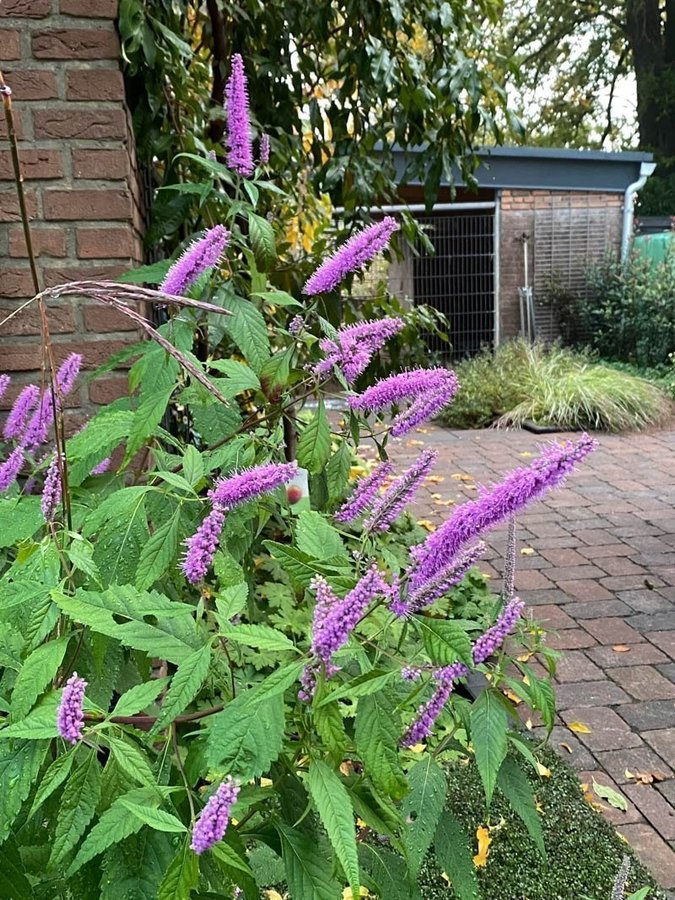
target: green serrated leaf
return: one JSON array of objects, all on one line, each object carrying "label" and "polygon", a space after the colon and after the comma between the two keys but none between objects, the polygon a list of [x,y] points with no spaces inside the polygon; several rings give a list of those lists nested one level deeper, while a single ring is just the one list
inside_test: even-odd
[{"label": "green serrated leaf", "polygon": [[348,558],[342,539],[338,531],[326,521],[322,515],[312,510],[304,510],[299,514],[296,532],[296,544],[299,550],[316,559],[323,560],[342,557]]},{"label": "green serrated leaf", "polygon": [[297,448],[297,459],[299,464],[313,474],[322,472],[330,457],[331,445],[331,432],[324,405],[321,399],[318,408],[312,419],[302,432],[299,438]]},{"label": "green serrated leaf", "polygon": [[9,745],[0,745],[0,843],[5,841],[10,833],[12,824],[33,787],[49,745],[48,741],[30,741],[22,742],[16,741]]},{"label": "green serrated leaf", "polygon": [[108,455],[128,437],[135,414],[127,410],[105,410],[91,418],[83,430],[68,440],[67,449],[69,464],[69,484],[74,487],[80,485],[89,475],[93,467]]},{"label": "green serrated leaf", "polygon": [[[514,811],[521,819],[542,857],[546,858],[546,853],[541,822],[536,806],[534,793],[528,780],[521,768],[514,760],[507,756],[500,767],[497,780],[497,785],[507,799]],[[626,804],[623,809],[628,809]]]},{"label": "green serrated leaf", "polygon": [[283,633],[272,627],[265,625],[251,625],[246,624],[237,626],[226,625],[219,630],[222,636],[232,641],[261,650],[274,651],[296,650],[295,646]]},{"label": "green serrated leaf", "polygon": [[0,548],[8,547],[33,536],[44,524],[44,517],[41,510],[40,497],[23,497],[0,500]]},{"label": "green serrated leaf", "polygon": [[330,499],[335,499],[342,498],[347,485],[352,461],[352,452],[347,442],[343,442],[337,451],[330,458],[326,467],[326,471],[329,495]]},{"label": "green serrated leaf", "polygon": [[161,794],[141,788],[128,792],[117,798],[109,808],[105,811],[86,837],[68,870],[66,877],[70,877],[89,861],[99,855],[112,846],[141,830],[145,823],[138,818],[129,814],[129,810],[123,805],[122,800],[129,800],[140,803],[147,807],[157,807],[161,801]]},{"label": "green serrated leaf", "polygon": [[267,271],[273,266],[276,260],[276,247],[273,228],[268,221],[255,213],[248,212],[249,234],[252,248],[255,254],[256,262],[261,271]]},{"label": "green serrated leaf", "polygon": [[172,384],[168,387],[153,393],[143,399],[134,415],[126,442],[125,456],[122,465],[126,466],[148,438],[153,435],[156,428],[160,424],[165,413],[175,386],[172,379]]},{"label": "green serrated leaf", "polygon": [[206,645],[186,658],[179,666],[172,678],[170,687],[163,701],[157,721],[151,730],[151,734],[156,734],[172,722],[196,697],[208,673],[211,656],[211,645]]},{"label": "green serrated leaf", "polygon": [[10,838],[0,848],[0,896],[9,900],[31,900],[34,896],[31,884],[26,875],[19,848],[14,839]]},{"label": "green serrated leaf", "polygon": [[359,849],[362,866],[371,876],[377,888],[379,900],[424,900],[416,883],[412,880],[404,859],[398,854],[380,847],[367,844],[362,844]]},{"label": "green serrated leaf", "polygon": [[444,811],[441,816],[436,831],[434,841],[434,852],[439,865],[447,875],[459,900],[477,900],[479,896],[478,885],[469,838],[460,822],[449,812]]},{"label": "green serrated leaf", "polygon": [[75,749],[72,749],[64,754],[56,758],[46,771],[40,783],[40,785],[35,795],[28,818],[31,818],[58,787],[63,783],[70,773],[75,759]]},{"label": "green serrated leaf", "polygon": [[255,305],[248,301],[232,295],[223,294],[223,306],[233,314],[225,319],[224,326],[254,371],[259,372],[262,367],[271,354],[269,339],[265,319]]},{"label": "green serrated leaf", "polygon": [[124,739],[115,737],[107,733],[105,739],[108,743],[117,764],[128,776],[143,786],[155,786],[154,774],[145,755],[136,744]]},{"label": "green serrated leaf", "polygon": [[174,815],[160,809],[155,809],[130,800],[125,797],[121,797],[119,803],[130,813],[144,824],[156,830],[173,833],[183,833],[187,831],[185,825]]},{"label": "green serrated leaf", "polygon": [[60,866],[78,842],[94,815],[100,796],[100,768],[95,750],[91,750],[82,764],[77,768],[65,787],[60,804],[48,866],[52,870]]},{"label": "green serrated leaf", "polygon": [[272,762],[277,759],[282,747],[284,731],[284,709],[281,696],[276,696],[259,703],[250,703],[245,693],[226,706],[224,710],[211,718],[207,728],[206,758],[210,766],[224,770],[242,781],[257,777],[268,771]]},{"label": "green serrated leaf", "polygon": [[358,897],[360,890],[359,868],[355,827],[352,804],[347,790],[339,777],[330,766],[321,760],[313,760],[310,764],[308,776],[309,791],[320,818],[342,868],[352,889],[354,896]]},{"label": "green serrated leaf", "polygon": [[125,840],[109,848],[105,854],[102,861],[103,875],[100,882],[100,900],[118,900],[125,898],[136,900],[157,900],[157,891],[175,852],[173,845],[174,837],[170,834],[143,827],[139,832],[130,836]]},{"label": "green serrated leaf", "polygon": [[356,742],[357,750],[364,763],[366,773],[378,790],[396,799],[401,799],[407,793],[408,785],[399,762],[398,742],[402,731],[400,720],[395,710],[394,704],[383,692],[364,696],[359,699],[356,720]]},{"label": "green serrated leaf", "polygon": [[133,686],[120,697],[110,715],[115,716],[131,716],[144,710],[153,703],[169,682],[168,676]]},{"label": "green serrated leaf", "polygon": [[160,526],[150,536],[145,544],[141,553],[136,574],[136,587],[141,590],[151,587],[158,579],[162,577],[173,563],[177,554],[180,535],[180,509],[176,509],[170,519]]},{"label": "green serrated leaf", "polygon": [[284,291],[274,290],[262,291],[253,292],[251,296],[259,297],[271,305],[279,307],[293,307],[302,308],[302,304],[290,294]]},{"label": "green serrated leaf", "polygon": [[171,863],[159,887],[156,900],[190,900],[190,896],[193,889],[197,888],[199,880],[199,864],[197,855],[191,850],[189,841],[185,841]]},{"label": "green serrated leaf", "polygon": [[348,739],[343,720],[337,703],[331,703],[327,705],[314,705],[313,710],[313,720],[317,731],[330,753],[334,761],[339,765],[344,758],[348,744]]},{"label": "green serrated leaf", "polygon": [[58,736],[56,721],[57,710],[60,699],[61,691],[47,694],[34,709],[23,720],[4,727],[0,731],[0,741],[17,738],[32,740],[40,740]]},{"label": "green serrated leaf", "polygon": [[401,810],[402,817],[409,823],[404,839],[404,843],[407,849],[410,870],[416,877],[434,836],[447,794],[447,780],[444,772],[436,763],[431,755],[427,754],[424,758],[415,764],[409,772],[410,793],[403,799]]},{"label": "green serrated leaf", "polygon": [[376,693],[380,691],[398,676],[394,670],[384,672],[380,669],[374,669],[369,672],[359,676],[337,687],[320,700],[314,702],[319,706],[341,698],[354,699]]},{"label": "green serrated leaf", "polygon": [[[611,787],[599,784],[593,778],[593,790],[597,796],[608,801],[614,808],[625,811],[629,808],[625,797]],[[500,781],[500,788],[502,786]]]},{"label": "green serrated leaf", "polygon": [[435,619],[426,617],[417,617],[426,651],[433,663],[440,665],[448,665],[459,660],[470,666],[473,666],[471,644],[466,632],[455,622],[448,620]]},{"label": "green serrated leaf", "polygon": [[185,478],[193,487],[201,481],[205,474],[202,456],[194,446],[188,445],[183,456],[183,473]]},{"label": "green serrated leaf", "polygon": [[260,389],[260,380],[250,367],[243,363],[229,359],[218,359],[209,361],[209,368],[214,369],[225,376],[225,381],[220,380],[218,385],[225,398],[230,399],[245,391]]},{"label": "green serrated leaf", "polygon": [[327,849],[301,831],[276,823],[275,825],[280,837],[287,881],[291,896],[300,900],[335,900],[340,896],[340,887],[332,874],[333,868]]},{"label": "green serrated leaf", "polygon": [[498,773],[507,753],[507,737],[508,727],[506,711],[499,701],[487,687],[471,706],[470,717],[471,738],[478,768],[485,791],[487,804],[490,803],[496,782]]},{"label": "green serrated leaf", "polygon": [[17,676],[12,695],[11,719],[15,722],[24,718],[28,713],[39,696],[51,682],[63,660],[69,641],[71,636],[66,636],[59,639],[45,643],[35,649],[25,661]]}]

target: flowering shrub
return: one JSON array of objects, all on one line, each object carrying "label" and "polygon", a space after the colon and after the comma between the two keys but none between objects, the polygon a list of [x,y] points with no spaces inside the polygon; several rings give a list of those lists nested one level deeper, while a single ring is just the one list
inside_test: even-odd
[{"label": "flowering shrub", "polygon": [[[308,278],[303,301],[268,282],[275,247],[271,225],[253,211],[259,194],[270,187],[253,167],[243,64],[236,58],[228,95],[228,161],[236,173],[227,226],[213,225],[163,274],[160,293],[107,284],[61,286],[52,292],[84,292],[136,317],[120,299],[141,297],[170,306],[170,319],[139,347],[129,375],[130,394],[97,413],[77,435],[47,451],[51,421],[62,436],[62,401],[74,385],[81,359],[69,356],[48,388],[24,387],[7,419],[0,482],[1,687],[0,778],[4,778],[0,829],[24,896],[118,897],[260,896],[260,887],[282,880],[294,900],[337,900],[346,884],[357,897],[362,883],[386,899],[415,896],[415,878],[435,836],[447,788],[442,755],[452,750],[475,756],[488,804],[498,782],[536,841],[542,839],[531,791],[519,766],[502,767],[510,746],[536,768],[537,761],[518,735],[515,712],[502,687],[515,691],[553,727],[552,686],[526,663],[540,648],[540,632],[522,623],[524,603],[512,595],[516,528],[512,523],[503,595],[477,618],[457,619],[449,597],[485,548],[477,538],[562,481],[594,445],[588,437],[546,448],[541,456],[455,511],[437,531],[410,549],[398,535],[401,515],[436,462],[429,450],[400,473],[387,458],[389,435],[404,434],[448,404],[459,387],[452,371],[416,369],[392,374],[358,393],[349,388],[402,323],[388,319],[335,329],[324,316],[327,294],[384,247],[397,225],[386,219],[354,236]],[[375,443],[382,461],[370,474],[349,485],[354,453],[363,439]],[[462,897],[468,847],[450,852],[442,834],[443,863]],[[197,352],[208,333],[227,334],[233,351],[227,359]],[[343,420],[331,421],[324,397],[338,382],[348,397]],[[461,685],[476,670],[490,677],[478,700],[470,702]],[[186,440],[165,428],[168,405],[181,411]],[[529,650],[513,659],[504,648],[507,635],[516,633]]]}]

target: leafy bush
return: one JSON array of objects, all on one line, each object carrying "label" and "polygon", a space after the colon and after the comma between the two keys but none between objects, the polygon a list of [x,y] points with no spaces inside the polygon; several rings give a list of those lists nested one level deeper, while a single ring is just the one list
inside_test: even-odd
[{"label": "leafy bush", "polygon": [[[449,784],[439,762],[454,743],[474,755],[488,804],[497,785],[524,784],[521,768],[503,764],[511,746],[528,766],[537,763],[514,729],[517,717],[501,686],[508,683],[553,727],[554,699],[550,681],[504,650],[503,640],[514,629],[530,652],[541,651],[552,669],[556,655],[540,646],[540,632],[518,625],[523,603],[512,596],[516,545],[510,541],[503,597],[487,602],[483,591],[451,593],[484,549],[475,539],[487,528],[511,518],[594,449],[589,437],[549,448],[535,467],[518,469],[494,490],[456,511],[422,542],[402,511],[434,465],[428,449],[403,473],[386,460],[389,435],[404,434],[450,401],[457,387],[453,373],[440,369],[405,370],[357,393],[350,387],[404,322],[391,317],[337,329],[328,321],[342,280],[384,248],[397,225],[389,218],[357,234],[319,267],[299,293],[278,286],[292,263],[279,264],[274,224],[258,212],[260,197],[279,192],[252,163],[242,72],[230,98],[229,169],[206,157],[199,162],[209,175],[204,194],[219,180],[221,219],[172,264],[136,272],[135,280],[161,282],[159,291],[114,283],[63,284],[34,298],[43,313],[45,299],[83,294],[133,319],[152,339],[122,354],[130,361],[129,394],[104,408],[66,441],[62,409],[82,361],[75,353],[55,372],[47,330],[43,335],[49,387],[26,389],[10,416],[0,474],[0,756],[2,879],[12,895],[85,900],[130,897],[187,900],[192,894],[258,898],[262,863],[281,866],[293,900],[338,900],[346,883],[357,895],[362,877],[381,897],[391,898],[390,879],[412,886],[431,841]],[[374,441],[381,463],[350,490],[349,473],[361,440]],[[390,865],[359,854],[357,819],[388,842]],[[490,685],[473,705],[455,688],[476,670],[490,673]],[[139,301],[169,307],[169,321],[156,329],[134,309]],[[328,416],[326,391],[337,380],[349,410],[339,422]],[[182,428],[168,431],[166,415],[173,404]],[[57,449],[44,452],[52,420]]]},{"label": "leafy bush", "polygon": [[675,346],[675,258],[672,251],[664,263],[655,265],[637,252],[633,252],[626,263],[610,260],[590,270],[588,274],[588,296],[577,300],[575,312],[581,337],[603,358],[648,367],[667,363],[669,355]]},{"label": "leafy bush", "polygon": [[671,405],[667,396],[659,387],[645,379],[597,362],[589,355],[557,346],[531,345],[521,339],[504,343],[494,351],[487,349],[474,358],[460,363],[456,369],[461,388],[455,401],[442,415],[443,423],[452,427],[482,427],[495,423],[500,426],[519,426],[529,420],[543,426],[553,426],[563,430],[587,429],[613,431],[640,429],[664,423],[671,414]]}]

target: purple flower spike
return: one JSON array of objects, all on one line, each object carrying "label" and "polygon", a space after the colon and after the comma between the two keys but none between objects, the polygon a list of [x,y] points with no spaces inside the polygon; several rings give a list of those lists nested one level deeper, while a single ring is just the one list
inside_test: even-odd
[{"label": "purple flower spike", "polygon": [[310,699],[314,691],[317,673],[323,665],[327,677],[331,677],[338,669],[332,662],[332,656],[346,644],[350,635],[366,611],[371,602],[378,596],[389,595],[390,588],[381,572],[374,563],[353,589],[342,599],[338,598],[324,580],[318,576],[312,583],[318,595],[313,618],[311,651],[315,659],[307,665],[301,678],[302,688],[299,694],[300,698],[306,700]]},{"label": "purple flower spike", "polygon": [[229,242],[230,232],[221,224],[205,231],[200,239],[190,244],[179,258],[173,263],[159,289],[164,293],[178,296],[182,296],[193,283],[204,273],[218,264]]},{"label": "purple flower spike", "polygon": [[457,379],[453,372],[444,368],[420,368],[395,374],[379,381],[360,394],[349,398],[350,408],[366,412],[380,412],[388,407],[408,401],[410,405],[395,417],[392,423],[391,432],[393,436],[402,436],[420,423],[440,412],[453,398],[459,387]]},{"label": "purple flower spike", "polygon": [[17,446],[10,454],[7,458],[0,466],[0,494],[5,492],[15,481],[23,465],[24,457],[22,446]]},{"label": "purple flower spike", "polygon": [[521,467],[510,473],[504,481],[490,488],[482,488],[478,498],[458,507],[439,529],[411,551],[414,565],[409,584],[411,593],[415,593],[452,561],[462,546],[470,539],[516,514],[528,504],[556,486],[560,485],[579,462],[595,449],[597,442],[584,433],[579,439],[561,444],[554,443],[544,448],[541,456],[528,467]]},{"label": "purple flower spike", "polygon": [[82,355],[75,353],[71,353],[66,359],[60,367],[56,375],[57,396],[64,397],[70,393],[74,385],[80,370],[83,359]]},{"label": "purple flower spike", "polygon": [[341,523],[348,523],[359,517],[362,513],[369,509],[377,497],[379,490],[394,470],[392,463],[388,462],[381,462],[370,475],[358,481],[354,490],[349,498],[334,515],[335,520]]},{"label": "purple flower spike", "polygon": [[214,505],[213,509],[205,518],[194,535],[186,540],[187,552],[182,564],[183,571],[187,578],[192,584],[196,584],[204,578],[216,552],[226,513],[225,509],[219,505]]},{"label": "purple flower spike", "polygon": [[430,700],[418,708],[415,719],[401,740],[401,745],[407,748],[411,747],[427,738],[432,732],[433,726],[446,704],[454,687],[454,683],[457,678],[467,675],[469,670],[463,663],[458,662],[434,671],[433,677],[437,682],[437,686]]},{"label": "purple flower spike", "polygon": [[428,449],[422,452],[418,458],[388,489],[382,496],[378,497],[373,505],[370,516],[364,523],[364,527],[369,530],[382,532],[387,531],[406,505],[412,498],[414,494],[435,463],[437,456],[436,452]]},{"label": "purple flower spike", "polygon": [[304,326],[304,318],[300,315],[295,315],[288,325],[288,330],[290,334],[295,336],[298,335]]},{"label": "purple flower spike", "polygon": [[447,566],[440,570],[437,575],[404,601],[397,599],[391,604],[390,609],[399,617],[407,616],[420,611],[445,595],[450,589],[459,584],[469,570],[486,550],[486,545],[479,541],[475,546],[462,552]]},{"label": "purple flower spike", "polygon": [[11,380],[10,376],[7,374],[2,374],[0,377],[0,398],[1,400],[10,384]]},{"label": "purple flower spike", "polygon": [[227,164],[234,171],[243,176],[250,176],[254,170],[247,82],[242,56],[238,53],[233,55],[231,62],[231,74],[225,89],[225,104],[227,116]]},{"label": "purple flower spike", "polygon": [[257,496],[274,491],[278,487],[290,481],[297,473],[297,464],[294,462],[285,464],[270,463],[248,469],[217,482],[209,494],[213,503],[221,505],[229,510],[250,500]]},{"label": "purple flower spike", "polygon": [[399,227],[395,219],[387,216],[382,221],[369,226],[357,233],[344,244],[314,272],[304,287],[304,293],[311,296],[332,291],[347,275],[360,269],[387,246],[392,235]]},{"label": "purple flower spike", "polygon": [[271,146],[270,148],[270,139],[268,134],[263,134],[260,140],[259,160],[262,165],[266,165],[269,163]]},{"label": "purple flower spike", "polygon": [[108,471],[111,463],[111,457],[105,458],[91,470],[90,475],[95,476],[103,474]]},{"label": "purple flower spike", "polygon": [[350,385],[366,369],[375,353],[394,335],[406,326],[401,318],[388,317],[380,320],[368,321],[353,325],[346,326],[338,330],[335,340],[326,338],[321,340],[319,346],[326,356],[312,369],[316,375],[330,374],[334,366],[340,367]]},{"label": "purple flower spike", "polygon": [[18,437],[25,427],[28,416],[32,411],[36,404],[40,395],[39,388],[33,384],[29,384],[24,387],[17,397],[9,413],[4,427],[3,434],[5,440],[10,440]]},{"label": "purple flower spike", "polygon": [[43,488],[41,504],[42,512],[46,522],[52,522],[62,495],[62,488],[58,454],[54,454],[54,456],[47,471]]},{"label": "purple flower spike", "polygon": [[74,672],[65,685],[57,714],[57,728],[60,735],[63,739],[74,745],[81,739],[84,723],[83,705],[85,689],[88,683]]},{"label": "purple flower spike", "polygon": [[28,450],[33,451],[46,441],[51,419],[52,406],[51,399],[51,392],[48,390],[42,393],[36,409],[32,415],[21,438],[21,442]]},{"label": "purple flower spike", "polygon": [[209,849],[223,838],[228,826],[232,807],[237,799],[240,789],[234,780],[228,776],[209,799],[193,829],[191,848],[198,855]]},{"label": "purple flower spike", "polygon": [[499,616],[495,624],[476,641],[473,647],[472,653],[474,664],[478,665],[484,662],[501,646],[508,634],[512,631],[524,608],[524,602],[517,597],[508,602]]}]

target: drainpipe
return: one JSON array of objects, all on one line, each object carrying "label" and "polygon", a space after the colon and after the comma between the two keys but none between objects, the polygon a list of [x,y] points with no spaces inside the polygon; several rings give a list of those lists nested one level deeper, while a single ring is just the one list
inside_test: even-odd
[{"label": "drainpipe", "polygon": [[635,197],[637,193],[645,184],[648,178],[655,170],[656,164],[652,162],[642,162],[640,165],[640,176],[638,180],[628,186],[625,191],[624,196],[621,250],[621,258],[624,262],[628,255],[633,228]]}]

